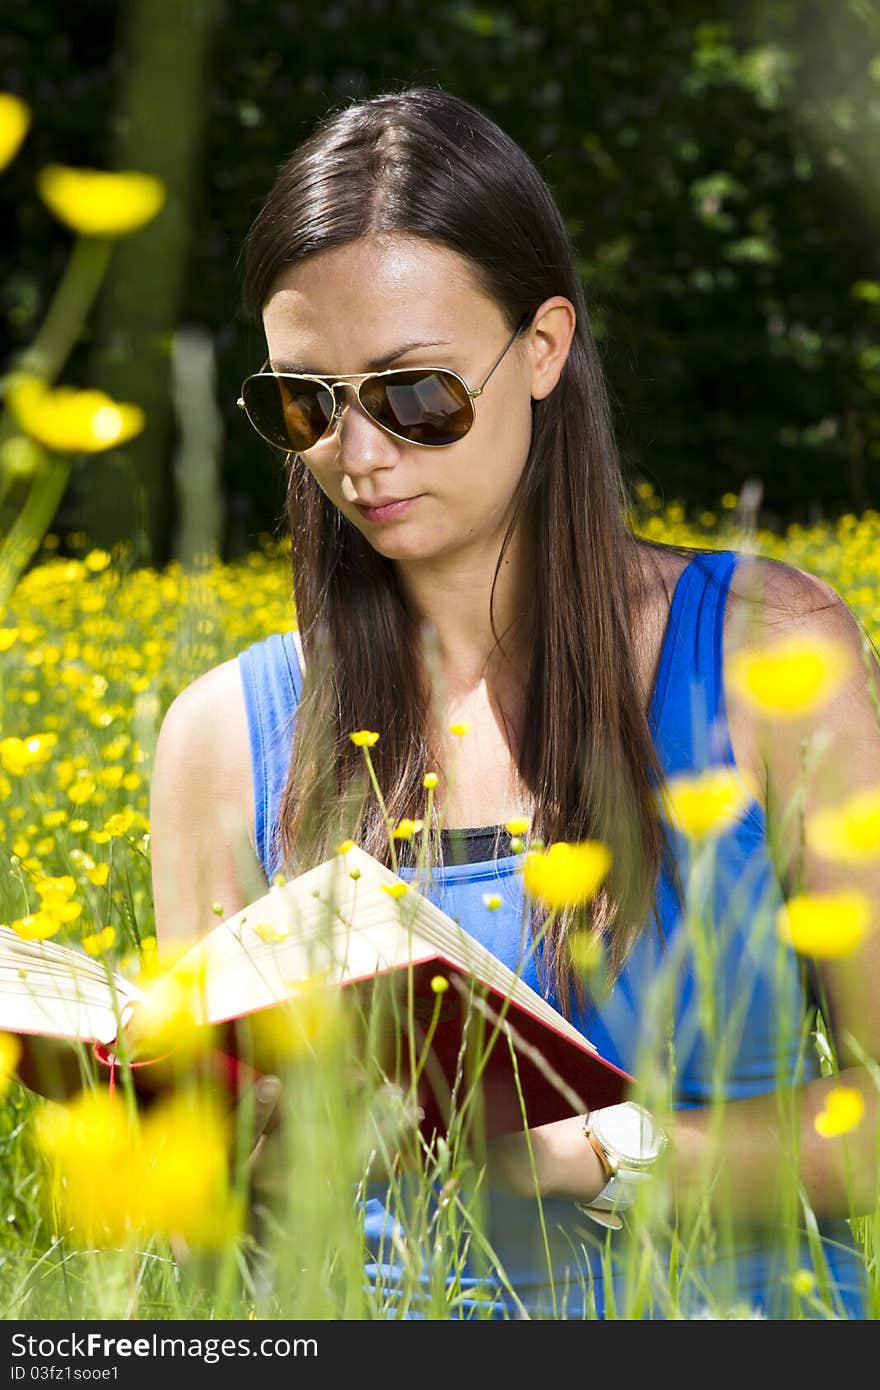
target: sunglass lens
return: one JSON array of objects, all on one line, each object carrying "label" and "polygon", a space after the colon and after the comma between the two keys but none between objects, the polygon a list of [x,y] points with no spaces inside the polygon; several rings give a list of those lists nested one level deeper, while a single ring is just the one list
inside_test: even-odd
[{"label": "sunglass lens", "polygon": [[428,371],[414,369],[410,371],[397,371],[391,376],[364,381],[360,397],[363,407],[380,424],[413,442],[431,445],[450,444],[462,438],[472,425],[474,416],[472,403],[464,385],[456,376],[440,370]]},{"label": "sunglass lens", "polygon": [[245,382],[242,393],[245,406],[253,424],[261,435],[280,449],[297,452],[311,448],[325,432],[333,416],[334,410],[332,393],[320,383],[290,376],[278,376],[267,374],[253,376]]}]

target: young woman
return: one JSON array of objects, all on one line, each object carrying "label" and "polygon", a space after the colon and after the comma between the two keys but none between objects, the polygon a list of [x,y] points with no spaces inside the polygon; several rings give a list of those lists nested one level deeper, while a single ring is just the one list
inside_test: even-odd
[{"label": "young woman", "polygon": [[[875,1207],[875,1086],[864,1063],[880,1054],[880,956],[873,935],[846,959],[814,969],[756,928],[762,901],[861,884],[877,903],[880,867],[845,871],[804,843],[793,801],[809,813],[856,787],[880,784],[880,737],[859,625],[834,590],[801,569],[740,554],[651,544],[633,534],[602,377],[574,252],[551,192],[526,154],[479,110],[439,89],[421,86],[332,112],[284,165],[252,227],[246,247],[244,305],[264,326],[268,359],[242,386],[246,417],[286,462],[298,630],[261,641],[196,680],[171,704],[160,732],[151,790],[156,924],[162,941],[209,929],[215,900],[230,914],[260,894],[277,871],[297,873],[330,856],[345,835],[389,863],[388,829],[349,734],[362,728],[381,732],[371,756],[391,819],[423,815],[425,774],[436,772],[433,897],[573,1019],[612,1062],[639,1075],[660,979],[669,985],[662,1060],[675,1059],[671,1113],[629,1112],[567,1119],[490,1145],[487,1226],[492,1268],[457,1281],[455,1317],[492,1307],[497,1316],[605,1316],[620,1303],[615,1252],[633,1237],[636,1186],[652,1171],[671,1205],[720,1201],[733,1226],[697,1266],[679,1307],[714,1317],[719,1307],[783,1317],[810,1310],[811,1270],[839,1316],[865,1317],[863,1265],[847,1220]],[[725,682],[725,665],[746,631],[750,643],[801,635],[831,638],[852,655],[851,674],[822,710],[825,768],[847,771],[844,783],[812,773],[802,793],[804,721],[763,725]],[[711,1016],[681,897],[684,842],[657,813],[657,788],[674,774],[722,765],[735,770],[749,790],[743,813],[716,841]],[[536,951],[522,941],[521,859],[503,826],[523,816],[544,844],[601,840],[611,849],[611,869],[588,907],[559,912]],[[391,1307],[397,1272],[391,1223],[404,1218],[379,1183],[363,1205],[369,1277]],[[813,1125],[830,1090],[844,1082],[864,1095],[866,1117],[848,1136],[829,1140]],[[791,1184],[818,1219],[820,1238],[780,1253],[774,1233]],[[569,948],[584,920],[603,943],[611,988],[592,993]],[[811,1036],[819,1001],[839,1051],[841,1076],[824,1076]],[[794,1154],[781,1117],[780,1092],[793,1116]],[[666,1315],[656,1290],[643,1305],[646,1315]],[[722,1052],[726,1105],[715,1105]]]}]

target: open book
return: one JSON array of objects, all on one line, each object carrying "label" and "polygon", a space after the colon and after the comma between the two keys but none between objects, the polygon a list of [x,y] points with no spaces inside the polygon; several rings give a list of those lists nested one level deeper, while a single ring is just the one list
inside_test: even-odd
[{"label": "open book", "polygon": [[[224,1059],[250,1055],[236,1046],[248,1024],[275,1009],[293,1010],[306,989],[343,987],[371,1038],[387,1082],[415,1091],[423,1133],[445,1132],[456,1112],[475,1101],[487,1137],[541,1124],[622,1100],[632,1077],[599,1055],[594,1045],[532,988],[413,885],[397,899],[383,889],[400,881],[375,858],[354,847],[270,891],[205,934],[177,960],[168,977],[200,981],[190,998],[195,1023],[222,1036]],[[0,927],[0,1030],[89,1045],[106,1062],[115,1053],[146,997],[143,989],[79,950],[49,941],[28,941]]]}]

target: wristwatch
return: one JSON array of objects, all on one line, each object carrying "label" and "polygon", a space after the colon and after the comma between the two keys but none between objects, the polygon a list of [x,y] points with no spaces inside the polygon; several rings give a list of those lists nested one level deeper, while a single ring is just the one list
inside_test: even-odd
[{"label": "wristwatch", "polygon": [[590,1203],[575,1202],[577,1209],[601,1225],[619,1229],[623,1223],[617,1212],[634,1204],[641,1184],[650,1178],[653,1168],[667,1142],[667,1137],[648,1110],[634,1102],[629,1101],[590,1112],[584,1118],[584,1135],[598,1155],[606,1177],[605,1186]]}]

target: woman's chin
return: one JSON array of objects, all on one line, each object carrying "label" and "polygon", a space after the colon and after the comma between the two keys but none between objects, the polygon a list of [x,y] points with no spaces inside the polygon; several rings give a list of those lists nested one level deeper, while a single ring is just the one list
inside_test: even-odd
[{"label": "woman's chin", "polygon": [[438,537],[420,532],[414,529],[407,531],[402,526],[396,531],[389,527],[383,532],[376,531],[366,534],[366,539],[376,551],[392,561],[415,562],[430,560],[440,553],[443,548],[438,542]]}]

